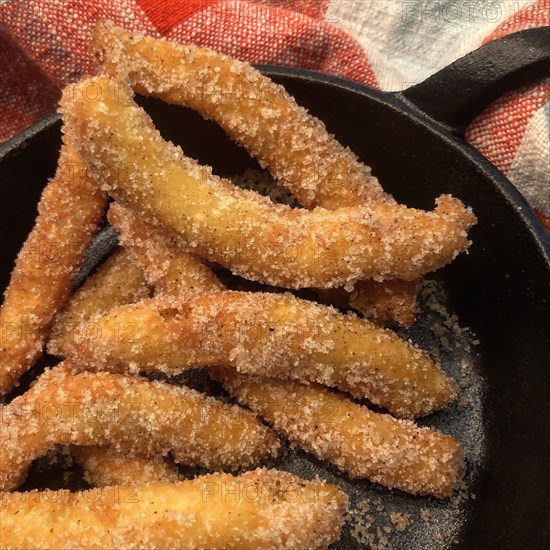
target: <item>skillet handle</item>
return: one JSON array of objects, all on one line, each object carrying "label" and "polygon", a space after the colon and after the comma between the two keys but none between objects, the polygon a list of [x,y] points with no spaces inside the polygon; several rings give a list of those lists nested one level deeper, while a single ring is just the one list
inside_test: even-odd
[{"label": "skillet handle", "polygon": [[446,125],[459,134],[463,134],[469,123],[487,106],[505,92],[537,80],[550,76],[550,27],[546,26],[517,32],[491,42],[464,56],[422,82],[407,89],[400,94],[402,98],[411,103],[436,120]]}]

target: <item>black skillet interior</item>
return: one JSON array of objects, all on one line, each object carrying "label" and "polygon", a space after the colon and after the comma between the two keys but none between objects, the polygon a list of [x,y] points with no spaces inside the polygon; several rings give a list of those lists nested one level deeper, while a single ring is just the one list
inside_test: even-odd
[{"label": "black skillet interior", "polygon": [[[526,203],[501,174],[463,141],[454,128],[437,123],[419,111],[400,95],[380,93],[348,82],[305,71],[276,68],[267,71],[331,130],[346,145],[371,167],[387,189],[400,201],[414,207],[432,208],[437,195],[451,192],[473,208],[480,222],[471,232],[472,248],[440,273],[462,325],[470,325],[479,339],[479,365],[486,382],[483,431],[486,439],[486,454],[474,488],[478,498],[467,502],[467,519],[457,546],[464,548],[541,548],[549,539],[548,529],[550,482],[548,471],[550,437],[546,422],[550,419],[550,267],[548,238]],[[0,252],[4,262],[0,274],[2,287],[6,287],[16,254],[33,224],[39,195],[48,177],[53,174],[60,145],[60,125],[55,116],[43,121],[0,149],[1,200],[0,205]],[[164,137],[182,145],[185,153],[224,175],[237,174],[257,165],[214,124],[203,120],[197,113],[149,99],[142,100]]]}]

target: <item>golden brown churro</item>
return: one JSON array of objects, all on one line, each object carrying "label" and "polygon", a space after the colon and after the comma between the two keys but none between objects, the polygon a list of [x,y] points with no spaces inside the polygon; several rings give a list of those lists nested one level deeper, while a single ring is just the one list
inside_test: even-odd
[{"label": "golden brown churro", "polygon": [[[375,413],[354,403],[343,395],[337,395],[316,384],[305,385],[297,382],[237,374],[233,369],[215,368],[209,370],[236,398],[262,417],[294,443],[323,459],[329,460],[354,477],[366,477],[387,487],[400,489],[415,494],[427,494],[442,498],[450,495],[460,479],[464,470],[463,450],[453,438],[425,428],[420,428],[409,421],[397,420],[390,416]],[[164,260],[164,272],[171,273],[185,258],[188,253],[176,247],[165,249],[165,240],[152,239],[155,244],[154,253]],[[210,291],[209,277],[190,280],[194,291]],[[186,292],[185,286],[173,285],[174,297]],[[131,212],[120,207],[116,210],[125,214],[139,227]],[[155,468],[144,463],[135,475]],[[103,463],[100,456],[97,466],[99,476],[103,476]],[[138,236],[140,247],[147,239],[147,232]],[[134,246],[135,235],[130,234],[129,246]],[[189,277],[180,277],[184,282]]]},{"label": "golden brown churro", "polygon": [[47,348],[49,353],[60,356],[65,356],[67,343],[73,338],[76,330],[93,316],[106,311],[112,307],[137,301],[148,296],[149,292],[142,271],[131,258],[125,250],[119,249],[114,252],[98,269],[93,275],[89,276],[78,290],[71,296],[66,305],[55,318],[51,329]]},{"label": "golden brown churro", "polygon": [[238,477],[227,474],[212,474],[172,484],[155,484],[138,487],[111,487],[75,493],[60,491],[0,494],[0,544],[4,549],[65,548],[173,548],[193,550],[203,548],[244,550],[269,549],[290,549],[313,550],[326,548],[339,537],[348,497],[337,487],[320,481],[307,481],[286,473],[264,469],[246,473]]},{"label": "golden brown churro", "polygon": [[[71,300],[54,329],[54,335],[61,333],[58,342],[50,342],[49,350],[64,356],[66,340],[74,335],[75,330],[88,319],[115,306],[136,301],[148,291],[144,281],[144,274],[158,295],[165,293],[176,295],[192,292],[198,285],[202,291],[222,288],[214,274],[195,256],[177,248],[170,237],[154,226],[136,218],[131,212],[119,205],[112,203],[108,213],[109,220],[117,228],[120,240],[126,250],[114,253],[96,273],[88,279]],[[162,458],[133,456],[115,451],[111,448],[83,447],[73,446],[71,450],[74,457],[82,466],[87,480],[95,486],[138,484],[153,482],[167,482],[177,480],[177,472]],[[137,262],[144,268],[144,272],[130,258],[127,249]],[[134,284],[138,286],[136,294],[133,289]]]},{"label": "golden brown churro", "polygon": [[104,20],[99,23],[94,32],[91,47],[103,70],[112,77],[121,77],[128,80],[137,93],[158,97],[166,102],[190,107],[209,119],[215,120],[228,134],[260,162],[281,184],[289,189],[306,208],[318,206],[329,209],[361,205],[371,202],[395,202],[383,190],[369,167],[359,162],[356,156],[328,133],[323,123],[298,105],[282,86],[275,83],[250,65],[211,50],[193,45],[183,45],[129,32]]},{"label": "golden brown churro", "polygon": [[[467,230],[475,221],[474,215],[457,200],[449,196],[439,197],[435,212],[426,212],[392,204],[375,205],[369,208],[353,207],[331,211],[318,208],[311,212],[274,204],[267,198],[236,188],[229,182],[213,175],[209,169],[184,156],[179,148],[164,141],[145,112],[134,103],[129,90],[104,76],[82,82],[66,90],[62,102],[66,125],[77,150],[89,164],[97,179],[116,199],[178,231],[198,254],[250,279],[292,288],[344,286],[365,278],[400,278],[411,281],[424,273],[441,267],[468,246]],[[96,101],[89,102],[84,95],[91,85],[100,90]]]},{"label": "golden brown churro", "polygon": [[85,251],[102,217],[107,199],[90,177],[83,163],[73,151],[72,146],[66,142],[62,148],[57,172],[44,189],[38,208],[39,213],[34,226],[18,256],[0,311],[0,395],[7,393],[16,386],[22,374],[30,368],[41,355],[49,327],[55,315],[69,296],[73,277],[82,260]]},{"label": "golden brown churro", "polygon": [[275,456],[281,445],[275,434],[257,421],[254,415],[235,406],[229,406],[190,389],[128,376],[105,373],[86,373],[74,375],[68,372],[54,370],[46,374],[25,394],[3,407],[1,423],[3,439],[0,449],[0,491],[10,490],[18,486],[32,461],[43,454],[54,444],[89,446],[110,446],[116,450],[145,455],[164,456],[170,451],[177,462],[189,465],[201,465],[211,469],[234,469],[256,465],[266,458]]},{"label": "golden brown churro", "polygon": [[[432,213],[396,204],[364,165],[283,89],[246,64],[205,49],[157,41],[103,23],[94,36],[95,53],[106,74],[67,87],[62,96],[66,138],[57,173],[43,192],[37,223],[19,256],[0,316],[1,339],[0,396],[10,391],[39,355],[51,327],[48,350],[68,360],[43,374],[25,394],[0,407],[0,547],[5,548],[73,547],[94,548],[325,548],[339,538],[347,498],[340,489],[319,481],[306,481],[289,474],[261,469],[238,477],[220,473],[180,482],[176,463],[215,470],[249,468],[278,456],[282,446],[277,434],[255,417],[254,412],[296,444],[353,476],[412,493],[443,498],[451,494],[464,472],[464,453],[454,438],[371,410],[323,384],[371,401],[404,418],[414,418],[444,407],[457,394],[453,380],[420,349],[355,315],[282,293],[227,291],[208,266],[214,263],[250,280],[293,289],[314,288],[324,297],[337,296],[377,321],[413,322],[418,277],[442,266],[469,247],[468,230],[476,221],[472,212],[452,196],[440,195]],[[276,203],[216,176],[161,137],[148,116],[133,100],[133,90],[192,108],[214,120],[261,162],[308,210]],[[48,491],[9,494],[24,478],[30,463],[56,445],[69,445],[88,482],[103,488],[77,493]],[[89,278],[66,305],[72,279],[105,208],[107,192],[113,199],[108,218],[118,231],[122,246]],[[191,389],[135,376],[139,372],[172,374],[205,366],[247,410],[223,403]],[[57,257],[42,256],[52,246]]]},{"label": "golden brown churro", "polygon": [[91,368],[125,371],[131,365],[149,372],[159,371],[175,374],[191,367],[216,365],[234,367],[241,372],[321,383],[348,391],[357,397],[365,397],[400,416],[411,417],[427,414],[446,405],[455,395],[455,384],[423,351],[402,340],[389,330],[382,329],[352,314],[344,315],[332,308],[296,298],[289,294],[254,293],[226,291],[201,294],[186,302],[149,300],[136,304],[117,307],[94,319],[88,330],[77,335],[70,355],[75,361]]},{"label": "golden brown churro", "polygon": [[318,300],[322,303],[332,305],[337,308],[347,310],[352,308],[358,311],[375,324],[383,326],[390,322],[396,322],[404,326],[411,326],[416,319],[417,307],[417,295],[420,284],[420,280],[408,282],[406,281],[394,280],[378,282],[371,279],[357,282],[350,293],[343,288],[333,289],[316,289]]},{"label": "golden brown churro", "polygon": [[[66,355],[67,344],[78,330],[93,316],[106,311],[115,306],[134,302],[147,296],[149,292],[142,271],[134,262],[126,250],[120,249],[114,252],[98,269],[95,273],[87,278],[83,284],[71,297],[64,308],[59,312],[54,321],[47,346],[49,352],[62,357]],[[151,457],[129,456],[109,448],[79,447],[73,446],[70,453],[82,465],[86,480],[95,486],[138,484],[153,482],[167,482],[177,480],[177,472],[161,457]]]},{"label": "golden brown churro", "polygon": [[389,415],[372,412],[367,407],[358,405],[343,395],[334,393],[317,384],[306,385],[301,383],[240,374],[231,369],[214,368],[209,370],[238,401],[248,406],[291,441],[322,459],[328,460],[353,477],[364,477],[390,488],[397,488],[413,494],[431,495],[443,499],[451,494],[461,479],[464,471],[464,454],[456,439],[424,427],[419,427],[409,420],[398,420]]}]

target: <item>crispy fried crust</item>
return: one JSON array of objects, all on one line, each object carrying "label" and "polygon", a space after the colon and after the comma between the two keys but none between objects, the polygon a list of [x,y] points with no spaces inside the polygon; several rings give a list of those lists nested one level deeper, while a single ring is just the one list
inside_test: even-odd
[{"label": "crispy fried crust", "polygon": [[[120,202],[157,219],[180,234],[199,255],[218,263],[247,278],[290,288],[311,287],[325,288],[351,284],[363,278],[398,278],[409,280],[442,266],[468,246],[467,230],[475,221],[474,215],[457,200],[449,196],[440,196],[435,212],[426,212],[391,204],[344,208],[332,211],[321,209],[307,211],[274,204],[267,198],[236,188],[229,182],[213,175],[209,169],[184,156],[179,148],[163,140],[144,111],[133,102],[129,90],[103,76],[66,88],[62,101],[65,121],[77,150],[89,164],[98,181]],[[86,98],[91,86],[98,90],[95,102]]]},{"label": "crispy fried crust", "polygon": [[348,497],[337,487],[320,481],[306,481],[290,474],[273,470],[256,470],[237,477],[226,474],[214,474],[172,484],[152,484],[136,488],[112,487],[81,492],[55,491],[2,494],[0,498],[0,542],[4,549],[61,548],[138,548],[142,549],[173,548],[193,550],[203,548],[246,550],[266,549],[323,549],[339,538]]},{"label": "crispy fried crust", "polygon": [[328,460],[353,477],[366,478],[390,488],[397,488],[413,494],[430,495],[443,498],[451,494],[462,477],[465,468],[463,450],[454,438],[424,427],[418,427],[412,421],[396,419],[389,415],[375,413],[340,394],[336,394],[317,384],[306,385],[301,383],[239,374],[232,369],[222,368],[213,368],[209,371],[240,402],[248,406],[291,441],[322,459]]},{"label": "crispy fried crust", "polygon": [[50,332],[47,348],[49,353],[64,357],[67,344],[74,336],[75,331],[92,317],[115,306],[132,303],[148,296],[149,292],[141,269],[130,257],[127,251],[120,249],[114,252],[98,269],[93,275],[89,276],[83,284],[71,297],[64,308],[56,316]]},{"label": "crispy fried crust", "polygon": [[223,286],[214,274],[199,257],[183,250],[169,235],[160,228],[137,217],[133,212],[117,203],[112,203],[108,213],[108,218],[112,225],[117,229],[121,243],[133,256],[142,269],[148,283],[154,287],[156,296],[167,295],[171,296],[188,295],[199,292],[221,290]]},{"label": "crispy fried crust", "polygon": [[149,300],[136,304],[118,307],[94,319],[87,331],[83,331],[72,344],[71,356],[75,363],[98,369],[127,370],[129,364],[150,372],[159,371],[174,374],[195,366],[231,366],[242,372],[321,383],[348,391],[359,397],[365,397],[400,416],[411,417],[427,414],[446,405],[455,395],[454,382],[424,352],[399,338],[391,331],[382,329],[353,315],[344,315],[329,307],[298,299],[291,295],[226,291],[201,294],[186,302]]},{"label": "crispy fried crust", "polygon": [[[66,356],[66,344],[74,337],[74,333],[93,316],[106,311],[115,306],[134,302],[147,296],[149,292],[141,269],[130,257],[129,253],[122,248],[114,252],[98,269],[93,275],[89,276],[80,288],[73,294],[64,308],[55,318],[51,331],[47,347],[49,352],[62,357]],[[178,480],[177,470],[162,457],[145,457],[125,454],[109,448],[71,446],[71,453],[83,468],[86,480],[91,484],[97,486],[139,484],[155,482],[169,482]]]},{"label": "crispy fried crust", "polygon": [[21,375],[31,367],[41,354],[48,330],[55,315],[68,298],[73,277],[82,260],[85,251],[102,218],[107,198],[90,177],[83,163],[74,152],[72,147],[67,141],[61,151],[57,172],[44,189],[38,208],[39,213],[34,226],[18,256],[0,312],[0,395],[7,393],[17,385]]},{"label": "crispy fried crust", "polygon": [[[443,498],[450,495],[460,480],[465,468],[463,450],[454,438],[426,428],[420,428],[411,422],[372,412],[364,406],[359,406],[343,395],[337,395],[316,384],[307,385],[292,381],[238,374],[233,368],[210,368],[211,375],[223,384],[228,391],[242,403],[250,407],[293,443],[335,464],[353,477],[364,477],[390,488],[397,488],[413,494],[429,495]],[[202,277],[202,271],[190,279],[186,275],[186,252],[176,247],[168,247],[166,240],[153,238],[154,254],[164,259],[162,274],[157,280],[162,281],[164,273],[173,273],[184,259],[184,275],[175,279],[192,287],[193,291],[211,291],[210,277]],[[125,231],[129,239],[124,243],[134,248],[137,239],[140,247],[152,246],[146,237],[156,234],[153,227],[142,233]],[[144,472],[156,471],[156,464],[137,463],[137,471],[133,474],[134,464],[128,464],[129,474],[139,480]],[[417,284],[393,282],[406,288],[395,287],[396,292],[415,297]],[[187,292],[185,284],[169,285],[168,293],[176,297]],[[125,216],[138,230],[140,226],[131,212],[119,206],[115,212]],[[109,461],[104,466],[101,455],[95,469],[101,479],[110,469]],[[362,287],[365,292],[386,293],[381,283],[371,282],[375,289]],[[144,261],[144,268],[156,274],[155,264]],[[403,307],[402,316],[412,308]],[[377,302],[384,306],[384,296]],[[132,476],[125,483],[131,482]]]},{"label": "crispy fried crust", "polygon": [[21,482],[31,461],[42,455],[54,444],[89,446],[110,446],[116,450],[146,455],[163,456],[171,452],[177,462],[190,465],[201,465],[211,469],[234,469],[256,465],[262,460],[276,455],[281,445],[275,434],[257,421],[254,415],[235,406],[229,406],[190,389],[128,376],[105,373],[86,373],[75,375],[69,372],[53,370],[45,375],[26,393],[2,408],[2,444],[0,448],[0,490],[11,490]]},{"label": "crispy fried crust", "polygon": [[174,483],[180,479],[177,467],[164,457],[139,455],[134,454],[122,453],[110,447],[87,447],[71,446],[71,454],[84,469],[84,479],[93,486],[101,487],[118,485],[125,486],[138,486],[153,483]]}]

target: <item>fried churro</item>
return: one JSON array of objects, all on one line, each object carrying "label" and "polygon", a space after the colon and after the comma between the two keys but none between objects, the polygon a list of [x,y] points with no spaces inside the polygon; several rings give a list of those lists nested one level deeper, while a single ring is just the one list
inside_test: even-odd
[{"label": "fried churro", "polygon": [[256,293],[225,291],[205,293],[183,303],[179,301],[148,300],[135,304],[117,307],[94,319],[87,331],[82,331],[73,342],[70,357],[89,368],[125,371],[130,365],[148,372],[160,371],[175,374],[192,367],[217,365],[234,367],[240,372],[295,379],[338,387],[358,397],[364,397],[400,416],[413,417],[427,414],[446,405],[455,395],[454,382],[423,351],[402,340],[391,331],[382,329],[352,314],[344,315],[332,308],[296,298],[289,294]]},{"label": "fried churro", "polygon": [[7,393],[15,387],[23,373],[29,369],[41,355],[47,334],[54,317],[69,297],[73,277],[81,262],[85,251],[102,218],[107,198],[99,189],[68,141],[62,147],[56,174],[46,185],[38,206],[38,215],[34,226],[19,254],[0,311],[0,395]]},{"label": "fried churro", "polygon": [[349,296],[349,305],[378,324],[383,324],[394,321],[404,326],[409,326],[416,320],[417,296],[421,281],[402,281],[398,280],[379,282],[372,280],[365,280],[357,282]]},{"label": "fried churro", "polygon": [[84,373],[75,375],[67,371],[54,369],[42,376],[29,391],[2,408],[1,424],[3,439],[0,449],[0,491],[12,490],[22,481],[31,462],[56,444],[87,446],[109,446],[116,450],[150,456],[165,456],[169,451],[177,462],[188,465],[206,467],[210,469],[236,469],[256,465],[263,460],[276,455],[280,447],[280,442],[274,433],[257,421],[254,415],[237,407],[224,404],[190,389],[128,376],[105,373]]},{"label": "fried churro", "polygon": [[245,550],[268,549],[323,549],[339,538],[348,498],[339,488],[321,481],[307,481],[287,473],[270,470],[256,470],[237,477],[227,474],[212,474],[172,484],[154,484],[137,487],[111,487],[75,493],[67,491],[50,491],[23,493],[0,494],[0,541],[3,549],[16,549],[76,547],[91,548],[176,548],[192,550],[206,548]]},{"label": "fried churro", "polygon": [[[26,394],[1,407],[0,492],[15,489],[24,478],[30,463],[57,444],[70,446],[88,481],[103,488],[81,493],[56,492],[1,494],[0,543],[7,548],[37,547],[324,548],[338,538],[347,497],[338,489],[320,482],[307,482],[286,474],[259,469],[237,478],[224,473],[180,482],[176,463],[213,469],[249,468],[280,453],[281,441],[253,413],[185,388],[134,376],[137,372],[173,374],[205,365],[235,398],[296,444],[353,476],[412,493],[445,498],[454,490],[464,471],[464,453],[454,438],[372,410],[325,385],[365,398],[405,420],[443,408],[456,394],[454,382],[426,353],[395,335],[355,316],[287,294],[227,291],[208,266],[214,263],[250,280],[293,289],[311,288],[341,293],[352,306],[380,323],[395,320],[407,325],[413,321],[418,277],[442,266],[469,247],[468,230],[477,221],[469,209],[452,196],[440,195],[432,213],[405,207],[384,192],[370,170],[277,85],[246,64],[202,48],[176,45],[129,33],[105,23],[94,36],[95,53],[107,74],[69,86],[61,99],[67,140],[57,173],[44,192],[37,224],[18,260],[0,319],[7,367],[0,374],[0,394],[9,391],[38,356],[56,314],[48,349],[68,360],[42,375]],[[279,204],[218,177],[161,137],[146,114],[133,100],[133,90],[192,108],[217,122],[297,198],[306,209]],[[64,309],[74,273],[104,209],[107,193],[116,200],[108,214],[126,250],[116,252],[76,293]],[[63,252],[52,268],[29,255],[30,248],[59,243]],[[17,315],[31,323],[30,338],[3,337]],[[60,213],[68,207],[70,224]],[[76,175],[66,172],[73,161]]]},{"label": "fried churro", "polygon": [[[96,273],[88,279],[72,298],[63,313],[58,316],[48,348],[50,352],[65,355],[65,344],[83,324],[92,317],[116,306],[137,301],[149,293],[144,278],[154,289],[156,295],[170,294],[175,296],[193,292],[195,287],[205,290],[222,288],[214,274],[197,257],[178,248],[170,237],[154,226],[136,218],[130,211],[113,202],[108,213],[108,219],[119,231],[119,239],[126,249],[114,253]],[[71,451],[73,456],[83,467],[85,479],[95,486],[138,484],[153,482],[170,482],[178,479],[177,471],[162,457],[133,456],[108,448],[72,446]]]},{"label": "fried churro", "polygon": [[242,146],[307,208],[321,207],[331,209],[377,202],[395,202],[383,190],[369,167],[360,162],[354,154],[329,134],[323,122],[311,115],[292,98],[281,85],[277,84],[249,64],[208,49],[191,44],[183,45],[129,32],[105,20],[96,25],[91,45],[95,58],[106,73],[113,77],[128,81],[136,93],[158,97],[168,103],[190,107],[209,119],[216,121],[234,140]]},{"label": "fried churro", "polygon": [[[110,75],[124,79],[140,94],[158,97],[167,102],[192,108],[207,118],[215,120],[234,140],[242,146],[307,208],[321,207],[329,209],[395,201],[383,191],[369,167],[360,162],[353,153],[328,133],[323,122],[307,112],[279,85],[250,65],[210,50],[192,45],[182,45],[129,32],[106,21],[97,24],[92,41],[92,50],[102,69]],[[365,281],[357,284],[350,298],[350,305],[378,323],[394,320],[408,327],[415,320],[417,284],[406,284],[400,281]]]},{"label": "fried churro", "polygon": [[[316,384],[307,385],[292,381],[237,374],[234,369],[214,368],[208,370],[235,397],[262,417],[294,443],[323,459],[329,460],[353,477],[364,477],[390,488],[397,488],[415,494],[431,495],[441,498],[450,495],[460,479],[464,470],[463,450],[453,438],[425,428],[420,428],[409,421],[397,420],[390,416],[375,413],[363,406],[359,406],[343,395],[337,395]],[[178,266],[187,253],[179,248],[164,249],[164,241],[155,240],[155,253],[164,258],[164,272],[172,272],[172,264]],[[190,281],[194,291],[210,291],[209,278],[200,278]],[[175,297],[187,290],[176,284],[172,289]],[[118,209],[136,223],[132,213],[118,206]],[[139,237],[140,242],[147,240],[147,232]]]},{"label": "fried churro", "polygon": [[[449,196],[440,196],[435,212],[426,212],[392,204],[378,204],[371,207],[350,207],[331,211],[319,208],[307,211],[274,204],[267,198],[236,188],[229,182],[213,175],[211,170],[184,156],[180,148],[164,141],[145,112],[133,102],[130,90],[104,76],[82,82],[65,90],[62,101],[64,117],[70,137],[101,185],[120,202],[159,221],[180,233],[196,253],[247,278],[289,288],[312,287],[324,288],[347,285],[366,278],[397,278],[412,280],[424,273],[439,268],[468,247],[467,230],[475,221],[473,214],[456,199]],[[96,101],[89,102],[84,94],[91,85],[100,90]]]},{"label": "fried churro", "polygon": [[354,478],[365,478],[390,488],[397,488],[413,494],[430,495],[440,498],[449,497],[461,479],[465,468],[463,451],[456,439],[427,428],[418,426],[408,420],[398,420],[389,415],[372,412],[367,407],[356,404],[344,395],[331,392],[317,384],[305,384],[236,373],[233,369],[211,367],[210,372],[240,402],[248,406],[292,442],[320,458],[331,462]]}]

